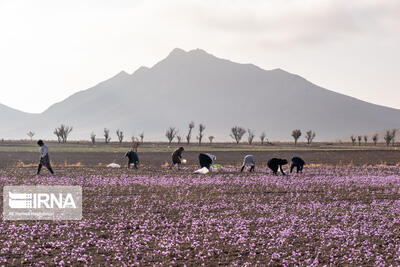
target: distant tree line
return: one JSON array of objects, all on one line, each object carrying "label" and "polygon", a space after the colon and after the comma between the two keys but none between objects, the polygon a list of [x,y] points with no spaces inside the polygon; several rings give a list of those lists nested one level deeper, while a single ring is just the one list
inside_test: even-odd
[{"label": "distant tree line", "polygon": [[[384,135],[383,138],[388,148],[390,145],[395,146],[396,135],[397,133],[397,129],[394,129],[390,130],[386,130]],[[353,146],[357,145],[356,144],[357,142],[358,146],[362,146],[362,140],[366,146],[367,145],[369,140],[369,136],[367,135],[360,135],[354,136],[356,135],[351,135],[350,138],[351,141]],[[373,135],[372,135],[371,139],[373,144],[376,146],[379,140],[379,134],[377,133]]]},{"label": "distant tree line", "polygon": [[[193,131],[195,128],[195,124],[192,120],[188,125],[188,131],[186,135],[181,135],[178,129],[171,126],[167,128],[165,135],[168,141],[169,145],[176,139],[179,145],[184,137],[186,140],[186,145],[191,143]],[[246,133],[247,133],[247,144],[252,145],[256,136],[254,131],[248,127],[247,131],[244,127],[238,126],[232,126],[229,136],[234,140],[236,144],[240,143]],[[70,134],[74,130],[72,126],[61,124],[59,127],[55,128],[54,133],[56,136],[59,143],[66,143]],[[206,126],[202,122],[198,126],[198,133],[196,137],[199,146],[201,146],[205,135]],[[102,141],[107,144],[111,142],[111,136],[109,128],[104,128]],[[316,136],[315,132],[308,130],[305,137],[308,145],[310,145]],[[302,134],[301,130],[296,129],[292,131],[292,136],[296,145]],[[123,142],[125,136],[124,133],[121,129],[117,129],[116,132],[117,139],[120,144]],[[259,137],[262,146],[266,143],[271,144],[266,137],[266,133],[263,131]],[[94,132],[90,133],[90,140],[93,145],[98,141]],[[211,145],[214,141],[216,136],[211,135],[207,137]],[[139,134],[140,141],[142,144],[144,141],[144,134],[143,132]],[[32,139],[35,133],[30,131],[26,134]],[[139,141],[135,136],[131,136],[132,141]]]},{"label": "distant tree line", "polygon": [[[190,144],[192,139],[193,132],[195,128],[195,124],[192,120],[188,125],[188,132],[184,135],[180,134],[178,129],[172,126],[168,127],[165,133],[169,146],[176,138],[178,145],[186,138],[186,144]],[[240,144],[244,136],[247,134],[247,144],[252,145],[256,136],[255,132],[249,128],[247,130],[243,127],[239,126],[233,126],[230,131],[229,135],[236,144]],[[353,146],[357,145],[361,146],[362,144],[367,145],[370,140],[376,146],[379,140],[379,136],[377,133],[369,137],[368,135],[351,135],[350,139]],[[73,130],[72,126],[62,124],[55,128],[53,132],[56,136],[59,143],[67,143],[69,136]],[[397,133],[397,129],[390,130],[386,130],[383,138],[387,146],[395,146],[395,142]],[[198,145],[201,146],[206,135],[205,136],[206,125],[201,122],[198,126],[196,138],[198,141]],[[304,138],[307,145],[311,145],[317,135],[312,129],[305,132]],[[294,129],[291,133],[291,137],[293,138],[295,147],[302,136],[302,131],[299,129]],[[103,133],[104,139],[99,139],[107,144],[111,142],[111,136],[109,128],[104,128]],[[266,134],[264,131],[259,135],[260,145],[268,144],[272,144],[267,138]],[[138,138],[133,135],[131,138],[132,142],[144,143],[144,131],[138,135]],[[124,132],[120,129],[116,130],[117,141],[121,144],[125,137]],[[93,131],[90,135],[90,140],[92,144],[95,144],[98,140],[95,133]],[[215,140],[215,136],[209,134],[208,140],[211,145]],[[32,140],[35,135],[34,131],[28,131],[27,136]]]},{"label": "distant tree line", "polygon": [[[111,137],[110,129],[106,128],[105,127],[103,131],[103,135],[104,139],[102,141],[107,144],[110,143],[112,138]],[[115,133],[116,133],[117,139],[121,145],[125,137],[124,131],[120,129],[117,129]],[[97,142],[96,135],[93,131],[90,136],[91,143],[94,145]],[[144,132],[143,132],[139,134],[140,142],[143,143],[144,139]],[[132,135],[131,139],[133,143],[134,142],[138,142],[139,139]]]},{"label": "distant tree line", "polygon": [[[244,127],[238,126],[232,126],[229,136],[233,139],[236,144],[240,144],[240,143],[247,132],[247,144],[252,145],[256,136],[255,132],[251,129],[248,128],[247,131]],[[171,126],[166,129],[165,135],[170,145],[176,137],[177,143],[180,144],[183,137],[179,134],[179,130]],[[187,144],[190,144],[192,133],[195,126],[195,122],[191,121],[188,126],[188,133],[185,135]],[[316,134],[313,130],[308,130],[305,136],[307,144],[310,146],[316,136]],[[199,124],[197,139],[200,146],[202,144],[202,140],[206,126],[203,124]],[[298,141],[302,134],[301,130],[297,129],[292,131],[292,136],[294,139],[295,145],[297,145]],[[265,141],[266,143],[271,144],[266,137],[266,133],[262,132],[259,137],[261,145],[264,145]],[[211,134],[208,138],[210,145],[216,139]]]}]

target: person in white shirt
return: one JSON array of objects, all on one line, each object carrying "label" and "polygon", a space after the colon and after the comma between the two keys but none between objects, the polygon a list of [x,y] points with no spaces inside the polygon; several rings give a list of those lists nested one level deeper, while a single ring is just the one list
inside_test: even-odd
[{"label": "person in white shirt", "polygon": [[48,148],[41,139],[36,143],[39,145],[40,149],[40,161],[38,166],[37,175],[39,175],[42,167],[43,165],[49,170],[51,174],[54,174],[54,172],[51,166],[48,152]]},{"label": "person in white shirt", "polygon": [[242,173],[243,171],[244,170],[246,166],[250,166],[249,172],[254,172],[255,170],[255,163],[254,156],[252,155],[247,155],[244,157],[243,164],[241,170]]}]

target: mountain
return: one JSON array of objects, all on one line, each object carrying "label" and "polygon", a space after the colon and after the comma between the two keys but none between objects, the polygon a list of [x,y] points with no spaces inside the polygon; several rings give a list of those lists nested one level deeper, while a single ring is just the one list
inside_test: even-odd
[{"label": "mountain", "polygon": [[298,128],[304,131],[310,129],[316,131],[318,140],[330,140],[360,132],[371,132],[388,128],[400,128],[400,110],[372,104],[322,88],[297,75],[292,74],[280,69],[264,70],[252,64],[241,64],[218,58],[202,50],[198,49],[187,52],[181,49],[174,49],[166,58],[150,68],[141,67],[131,75],[123,71],[111,78],[93,87],[72,95],[63,101],[53,105],[41,114],[27,114],[0,106],[0,114],[7,127],[0,130],[0,137],[9,138],[24,138],[28,130],[36,131],[37,137],[54,138],[53,129],[62,122],[75,127],[70,138],[79,139],[88,139],[92,131],[101,137],[104,127],[111,129],[114,141],[116,128],[124,130],[126,136],[137,135],[143,131],[147,140],[165,140],[164,134],[167,127],[172,126],[177,127],[182,135],[187,132],[187,123],[193,121],[206,124],[205,136],[214,135],[217,141],[230,140],[229,131],[232,126],[238,125],[255,130],[257,135],[264,131],[270,140],[290,140],[292,130]]},{"label": "mountain", "polygon": [[37,117],[35,114],[28,113],[22,112],[12,108],[6,106],[0,103],[0,125],[2,126],[0,129],[0,139],[5,138],[12,138],[16,136],[20,138],[27,138],[26,134],[28,131],[20,133],[21,132],[15,132],[16,129],[20,129],[25,122]]}]

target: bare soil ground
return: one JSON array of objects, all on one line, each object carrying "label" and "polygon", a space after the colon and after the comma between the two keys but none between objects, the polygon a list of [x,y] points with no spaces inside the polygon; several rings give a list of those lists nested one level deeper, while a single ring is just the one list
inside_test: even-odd
[{"label": "bare soil ground", "polygon": [[[248,154],[254,155],[258,166],[265,167],[268,160],[274,157],[285,158],[289,160],[294,156],[300,156],[309,164],[336,165],[354,165],[358,166],[365,165],[396,165],[400,163],[400,150],[339,150],[283,151],[248,151],[211,151],[217,158],[217,162],[223,165],[233,166],[237,166],[241,164],[244,156]],[[113,162],[126,166],[126,160],[123,152],[54,152],[50,151],[50,156],[53,163],[57,166],[79,165],[84,166],[104,166]],[[38,152],[0,152],[0,167],[24,166],[38,163]],[[171,152],[141,152],[139,149],[139,155],[142,166],[147,166],[158,167],[171,160]],[[184,153],[184,157],[188,162],[188,166],[198,166],[198,151],[188,151]],[[203,152],[208,152],[206,147]]]}]

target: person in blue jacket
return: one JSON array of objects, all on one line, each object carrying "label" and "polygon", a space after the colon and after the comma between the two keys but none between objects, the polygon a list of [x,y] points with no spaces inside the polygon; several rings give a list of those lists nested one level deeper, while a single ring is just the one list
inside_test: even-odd
[{"label": "person in blue jacket", "polygon": [[125,154],[125,157],[129,158],[128,159],[128,168],[131,168],[132,163],[133,164],[135,169],[138,169],[139,159],[137,152],[133,151],[135,150],[130,150]]}]

